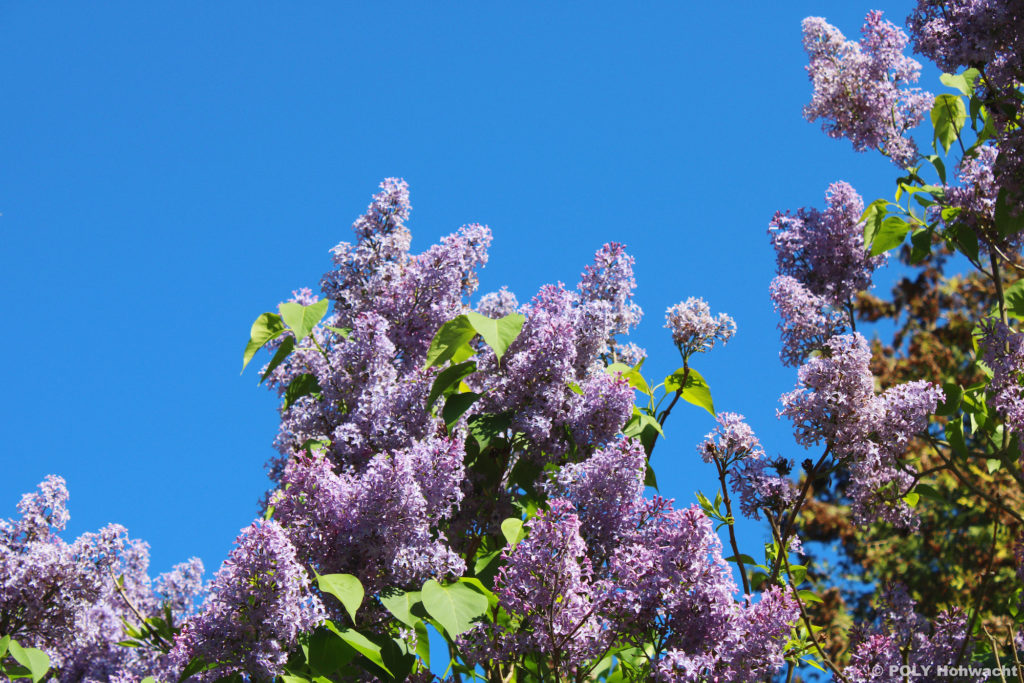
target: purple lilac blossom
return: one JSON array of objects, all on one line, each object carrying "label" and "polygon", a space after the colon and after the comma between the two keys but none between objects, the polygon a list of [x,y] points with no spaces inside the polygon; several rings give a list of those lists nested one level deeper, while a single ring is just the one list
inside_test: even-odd
[{"label": "purple lilac blossom", "polygon": [[197,680],[211,680],[234,673],[247,674],[255,680],[270,680],[281,673],[291,647],[295,645],[299,634],[313,629],[324,620],[324,608],[318,597],[310,591],[310,581],[283,529],[277,522],[258,520],[242,531],[233,550],[213,579],[208,597],[196,617],[187,623],[177,638],[170,656],[178,667],[183,667],[196,657],[216,666],[198,676]]},{"label": "purple lilac blossom", "polygon": [[[852,683],[901,682],[905,679],[899,674],[900,666],[908,665],[918,672],[914,679],[929,683],[939,683],[950,679],[946,676],[940,676],[937,671],[938,666],[954,667],[971,660],[972,647],[963,641],[969,637],[966,615],[957,608],[939,614],[930,629],[927,620],[914,612],[915,603],[900,584],[887,588],[883,594],[880,616],[881,626],[870,631],[861,630],[854,634],[854,647],[850,663],[844,672]],[[976,676],[961,680],[981,682],[985,677]]]},{"label": "purple lilac blossom", "polygon": [[863,210],[863,201],[853,188],[845,182],[835,182],[826,191],[826,210],[802,207],[795,213],[777,212],[769,225],[769,236],[775,250],[778,276],[771,282],[770,293],[775,309],[779,313],[782,344],[780,358],[785,365],[798,366],[811,352],[822,348],[829,338],[842,332],[851,325],[848,309],[857,293],[870,287],[873,271],[886,262],[886,254],[872,257],[864,247],[863,228],[860,217]]},{"label": "purple lilac blossom", "polygon": [[615,346],[615,353],[614,360],[632,367],[634,367],[647,358],[647,351],[641,347],[632,342]]},{"label": "purple lilac blossom", "polygon": [[879,518],[900,526],[913,528],[917,520],[911,509],[902,499],[914,482],[912,471],[900,461],[910,437],[926,428],[928,418],[943,396],[938,387],[924,381],[912,382],[891,388],[876,397],[870,367],[870,349],[862,334],[833,336],[826,344],[827,354],[807,361],[798,372],[799,384],[796,390],[782,396],[782,408],[778,414],[792,420],[796,441],[807,448],[825,442],[834,460],[850,467],[851,481],[849,491],[855,523],[865,524]]},{"label": "purple lilac blossom", "polygon": [[521,620],[517,631],[503,636],[500,650],[504,658],[511,659],[522,653],[538,653],[552,660],[558,674],[573,679],[596,656],[605,649],[608,633],[598,616],[602,594],[593,584],[593,571],[580,530],[580,520],[572,504],[566,500],[552,500],[550,511],[541,513],[528,523],[528,537],[504,555],[506,562],[496,579],[495,590],[504,609]]},{"label": "purple lilac blossom", "polygon": [[886,262],[886,255],[870,256],[864,245],[862,215],[864,208],[863,200],[851,185],[841,181],[830,185],[825,194],[827,208],[823,212],[813,207],[803,207],[794,214],[777,212],[769,226],[769,236],[776,253],[777,271],[781,275],[794,277],[814,294],[823,298],[833,307],[839,309],[846,305],[856,293],[869,288],[873,271]]},{"label": "purple lilac blossom", "polygon": [[727,465],[738,460],[747,458],[758,459],[764,456],[764,452],[758,439],[742,415],[730,412],[721,412],[716,417],[717,425],[714,431],[706,435],[704,440],[697,448],[704,462],[709,463],[718,460]]},{"label": "purple lilac blossom", "polygon": [[563,466],[546,488],[551,498],[564,498],[570,501],[579,514],[581,522],[580,532],[596,565],[601,566],[625,534],[638,523],[643,510],[644,476],[646,465],[646,454],[639,441],[620,438],[582,462]]},{"label": "purple lilac blossom", "polygon": [[712,316],[709,305],[702,299],[690,296],[686,301],[670,306],[666,312],[666,327],[671,331],[673,340],[686,360],[693,354],[712,350],[717,340],[726,344],[736,332],[736,325],[733,319],[725,313],[720,313],[716,316]]},{"label": "purple lilac blossom", "polygon": [[614,335],[626,335],[639,324],[643,314],[642,310],[632,299],[636,284],[633,271],[635,259],[626,253],[624,244],[612,242],[603,246],[595,255],[593,264],[586,266],[578,287],[582,304],[595,301],[605,302],[610,305],[610,324],[607,355],[617,355],[617,344]]},{"label": "purple lilac blossom", "polygon": [[503,286],[499,291],[486,294],[481,297],[476,309],[478,313],[493,319],[498,319],[518,311],[519,306],[516,295]]},{"label": "purple lilac blossom", "polygon": [[116,644],[126,639],[124,621],[138,625],[137,609],[143,617],[160,615],[162,596],[153,592],[147,572],[149,560],[148,545],[128,537],[125,529],[113,523],[95,533],[85,533],[70,544],[59,537],[69,518],[67,507],[68,494],[64,480],[51,474],[39,486],[37,492],[24,495],[18,506],[20,520],[0,520],[0,631],[27,646],[45,650],[60,680],[105,680],[121,678],[137,679],[149,674],[170,677],[172,673],[168,660],[149,648],[125,648]]},{"label": "purple lilac blossom", "polygon": [[906,136],[907,132],[921,122],[932,106],[932,94],[908,86],[918,80],[921,66],[917,61],[902,54],[908,42],[907,34],[890,22],[883,20],[881,12],[871,11],[866,16],[860,43],[846,40],[840,31],[820,17],[809,17],[803,20],[803,43],[810,60],[806,69],[814,87],[812,101],[803,109],[807,121],[823,120],[823,130],[832,138],[849,138],[856,151],[879,149],[901,168],[911,165],[918,154],[914,141]]},{"label": "purple lilac blossom", "polygon": [[814,294],[798,280],[788,275],[781,275],[774,278],[770,286],[770,295],[776,311],[779,315],[782,346],[779,359],[787,366],[798,366],[812,351],[822,348],[829,338],[844,331],[847,325],[848,315],[845,311],[836,311],[824,298]]},{"label": "purple lilac blossom", "polygon": [[360,579],[369,593],[388,587],[417,588],[430,577],[460,576],[465,570],[463,560],[448,547],[445,535],[432,529],[452,515],[462,499],[463,463],[464,455],[460,443],[446,438],[436,438],[419,442],[398,452],[374,456],[363,471],[334,472],[330,460],[321,453],[293,458],[283,472],[282,487],[271,499],[276,519],[281,522],[303,561],[311,564],[320,574],[352,573]]},{"label": "purple lilac blossom", "polygon": [[1015,332],[995,318],[990,318],[982,322],[982,331],[981,346],[984,352],[984,361],[994,373],[989,385],[989,405],[997,410],[1010,430],[1018,435],[1019,447],[1024,458],[1024,392],[1021,385],[1022,370],[1024,372],[1024,333]]},{"label": "purple lilac blossom", "polygon": [[680,510],[669,510],[662,501],[654,500],[647,511],[648,522],[619,547],[611,562],[615,588],[609,601],[616,607],[612,628],[643,637],[664,638],[666,654],[655,666],[658,680],[675,681],[701,680],[693,676],[696,671],[711,681],[750,681],[751,671],[758,677],[774,671],[782,664],[782,652],[792,624],[798,616],[797,605],[788,592],[773,587],[761,595],[761,601],[736,603],[733,597],[737,589],[729,565],[721,557],[721,543],[708,518],[695,506]]},{"label": "purple lilac blossom", "polygon": [[1024,109],[1019,98],[1020,86],[1024,78],[1024,0],[948,0],[938,3],[927,0],[918,0],[917,6],[907,21],[917,51],[932,59],[946,72],[955,73],[967,67],[978,68],[982,73],[975,86],[993,120],[1000,152],[994,164],[994,172],[1000,184],[1019,197],[1024,190],[1024,131],[1019,126]]}]

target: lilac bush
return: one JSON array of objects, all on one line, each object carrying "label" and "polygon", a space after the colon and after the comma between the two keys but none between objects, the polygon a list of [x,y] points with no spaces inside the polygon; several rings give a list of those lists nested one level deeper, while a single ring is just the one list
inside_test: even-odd
[{"label": "lilac bush", "polygon": [[[781,396],[778,410],[809,457],[766,448],[742,415],[715,409],[708,383],[692,364],[735,336],[736,321],[693,295],[666,310],[665,327],[683,366],[653,386],[643,374],[648,352],[627,339],[641,321],[633,259],[620,242],[601,245],[575,287],[550,283],[522,300],[505,288],[477,297],[478,271],[487,264],[492,232],[480,224],[465,225],[418,254],[411,251],[409,188],[402,179],[385,178],[347,241],[336,245],[318,293],[306,287],[254,322],[243,363],[268,350],[261,380],[281,399],[279,428],[261,513],[242,533],[208,587],[195,558],[151,580],[147,547],[116,524],[66,543],[67,491],[59,477],[50,477],[18,504],[20,519],[0,521],[0,674],[67,681],[423,681],[480,678],[490,681],[769,681],[814,666],[840,681],[905,680],[902,665],[925,669],[999,658],[1000,645],[1019,648],[1019,594],[1009,613],[981,618],[987,574],[976,604],[920,615],[908,590],[887,585],[871,620],[854,625],[848,653],[829,646],[820,621],[829,580],[806,547],[817,501],[841,505],[853,531],[914,532],[921,496],[957,505],[923,480],[941,469],[997,508],[1001,501],[967,477],[1003,470],[1013,486],[1024,479],[1006,451],[1024,428],[1021,288],[1004,280],[1019,264],[1020,112],[1021,3],[921,2],[908,22],[917,49],[951,71],[942,81],[962,94],[934,97],[916,87],[921,65],[905,53],[910,37],[872,10],[856,43],[820,17],[803,21],[813,95],[803,114],[860,151],[877,149],[903,169],[895,199],[868,203],[845,181],[828,185],[825,207],[776,212],[767,229],[777,270],[768,290],[780,319],[782,363],[796,368],[796,387]],[[955,249],[992,281],[997,298],[978,326],[978,349],[961,349],[986,379],[968,387],[921,378],[876,387],[871,342],[855,325],[874,273],[909,236],[906,262],[943,261]],[[651,455],[679,401],[709,411],[717,425],[698,445],[694,465],[714,468],[720,489],[688,506],[656,494]],[[739,516],[759,522],[767,540],[762,553],[739,547]],[[991,531],[993,549],[1021,560],[1020,527]],[[911,134],[927,115],[934,124],[933,155],[923,156]],[[930,468],[907,455],[917,443],[928,443],[942,463]],[[947,182],[942,158],[959,141],[956,182]],[[447,645],[449,661],[430,663],[431,635]],[[1001,644],[987,628],[1007,629]]]}]

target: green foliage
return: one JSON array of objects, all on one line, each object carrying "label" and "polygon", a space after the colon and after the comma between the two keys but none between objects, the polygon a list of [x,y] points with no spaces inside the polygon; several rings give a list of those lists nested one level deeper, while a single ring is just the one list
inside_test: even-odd
[{"label": "green foliage", "polygon": [[291,330],[297,340],[302,340],[311,334],[313,329],[322,319],[327,311],[329,300],[322,299],[314,303],[306,306],[296,303],[282,303],[279,307],[281,318],[286,326]]},{"label": "green foliage", "polygon": [[270,312],[261,314],[251,326],[250,339],[246,346],[243,356],[243,371],[258,350],[268,342],[280,336],[285,330],[284,323],[279,315]]},{"label": "green foliage", "polygon": [[947,154],[953,142],[957,140],[967,117],[967,112],[961,97],[949,94],[941,94],[936,97],[930,116],[934,129],[934,140],[940,144]]},{"label": "green foliage", "polygon": [[443,627],[447,636],[452,639],[470,629],[478,618],[486,613],[489,603],[487,597],[464,583],[459,582],[443,585],[432,579],[423,584],[421,595],[423,605],[430,617]]},{"label": "green foliage", "polygon": [[353,623],[356,623],[356,614],[364,598],[364,589],[358,578],[350,574],[331,574],[317,576],[318,586],[320,590],[335,597],[343,604]]}]

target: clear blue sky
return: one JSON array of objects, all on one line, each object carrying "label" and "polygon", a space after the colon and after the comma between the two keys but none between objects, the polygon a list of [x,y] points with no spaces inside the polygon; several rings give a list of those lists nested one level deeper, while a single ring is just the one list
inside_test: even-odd
[{"label": "clear blue sky", "polygon": [[[746,414],[771,455],[805,458],[775,414],[779,394],[794,387],[795,372],[779,365],[776,320],[766,291],[774,269],[765,229],[774,210],[821,203],[831,181],[847,179],[869,199],[890,195],[895,169],[877,155],[857,155],[800,118],[810,91],[800,41],[800,19],[823,15],[853,36],[869,8],[879,8],[900,25],[911,6],[908,2],[555,3],[529,3],[514,9],[476,3],[5,3],[0,10],[0,211],[1,287],[8,324],[0,348],[6,371],[0,401],[6,452],[0,484],[0,516],[12,515],[17,499],[50,472],[66,477],[71,491],[70,537],[115,520],[151,544],[154,572],[197,554],[213,572],[257,509],[276,426],[275,402],[252,371],[238,375],[251,321],[300,286],[316,286],[334,244],[350,238],[350,227],[384,176],[402,176],[411,183],[413,247],[418,252],[466,222],[485,222],[495,233],[490,263],[481,276],[483,293],[507,284],[525,302],[542,283],[560,280],[572,285],[597,248],[610,239],[627,243],[637,260],[638,300],[647,314],[635,339],[651,353],[649,377],[661,378],[678,363],[663,323],[664,308],[693,294],[735,317],[740,331],[732,344],[694,363],[710,382],[717,407]],[[663,493],[689,505],[696,489],[714,490],[713,473],[693,448],[712,425],[710,417],[692,407],[676,410],[654,457]],[[744,522],[745,551],[756,554],[764,529]]]}]

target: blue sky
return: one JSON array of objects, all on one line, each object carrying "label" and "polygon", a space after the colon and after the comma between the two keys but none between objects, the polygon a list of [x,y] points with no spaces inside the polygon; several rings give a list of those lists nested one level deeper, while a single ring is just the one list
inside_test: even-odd
[{"label": "blue sky", "polygon": [[[658,380],[679,364],[662,318],[667,306],[693,295],[734,316],[740,329],[733,342],[694,363],[711,385],[717,408],[746,414],[771,455],[806,458],[775,414],[779,394],[793,388],[796,372],[779,364],[776,322],[767,293],[774,266],[765,228],[774,210],[822,204],[826,186],[839,178],[851,182],[868,199],[890,195],[895,169],[878,155],[855,155],[847,142],[830,140],[800,116],[810,93],[800,41],[800,19],[820,14],[853,36],[871,7],[901,25],[911,2],[678,3],[536,3],[513,9],[469,3],[35,3],[6,3],[0,10],[0,140],[0,224],[3,261],[0,279],[9,324],[0,346],[7,374],[0,400],[7,452],[0,484],[0,516],[13,515],[16,501],[48,473],[64,475],[71,491],[69,537],[115,520],[151,544],[154,572],[197,554],[213,572],[257,510],[276,426],[275,402],[252,371],[238,375],[251,321],[300,286],[315,286],[329,263],[328,249],[351,235],[349,228],[384,176],[402,176],[411,183],[413,247],[418,252],[466,222],[485,222],[495,232],[490,262],[481,275],[481,293],[507,285],[525,302],[541,284],[561,280],[572,286],[596,249],[609,240],[624,242],[637,259],[638,301],[647,314],[634,339],[651,353],[646,375]],[[689,505],[697,488],[711,492],[717,481],[693,450],[713,421],[696,407],[676,408],[654,460],[663,493]],[[765,529],[751,522],[740,524],[745,552],[756,555]],[[926,67],[925,87],[937,89],[936,71]]]}]

